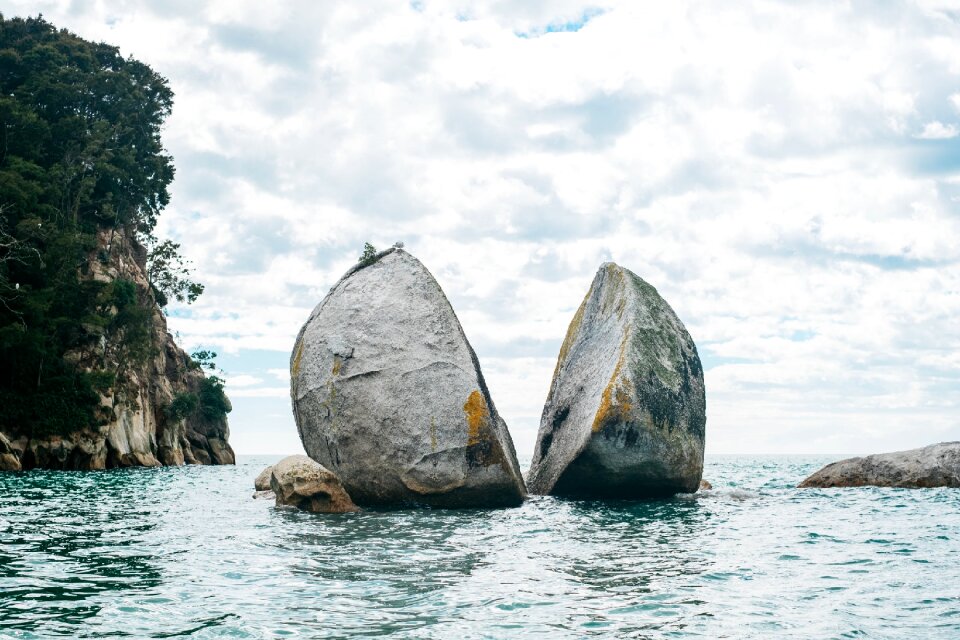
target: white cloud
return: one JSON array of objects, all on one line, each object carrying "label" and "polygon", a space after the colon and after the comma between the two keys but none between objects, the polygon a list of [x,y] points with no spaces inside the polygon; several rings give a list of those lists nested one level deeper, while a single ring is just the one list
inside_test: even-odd
[{"label": "white cloud", "polygon": [[226,378],[226,386],[232,393],[235,388],[253,387],[263,382],[263,379],[251,375],[242,374],[238,375],[231,375]]},{"label": "white cloud", "polygon": [[949,139],[956,137],[960,132],[954,124],[944,124],[939,121],[932,121],[925,124],[921,133],[917,134],[916,138],[932,140]]},{"label": "white cloud", "polygon": [[[707,368],[708,451],[864,451],[913,446],[960,435],[957,408],[960,294],[960,169],[949,145],[916,141],[957,137],[960,27],[943,1],[898,5],[881,10],[835,3],[764,2],[753,5],[621,2],[423,3],[422,12],[402,3],[290,2],[264,10],[262,3],[220,0],[195,6],[128,0],[120,9],[50,0],[11,3],[4,16],[36,11],[85,37],[112,42],[168,77],[178,97],[164,137],[178,167],[172,200],[158,231],[180,241],[208,289],[197,305],[170,320],[187,344],[212,346],[239,363],[254,350],[274,351],[283,362],[304,319],[369,240],[380,247],[401,239],[439,278],[476,349],[498,407],[510,426],[521,453],[530,451],[560,340],[599,263],[613,258],[653,283],[688,325]],[[271,432],[258,431],[234,411],[235,438],[244,447],[272,452],[279,430],[295,438],[285,369],[236,368],[259,382],[230,385],[230,396],[271,404]]]},{"label": "white cloud", "polygon": [[253,388],[229,389],[229,396],[237,398],[283,398],[289,400],[290,395],[290,391],[289,387],[261,387],[257,388]]},{"label": "white cloud", "polygon": [[289,382],[290,374],[289,370],[285,369],[275,369],[271,368],[266,370],[266,374],[267,373],[273,376],[278,380],[285,382]]}]

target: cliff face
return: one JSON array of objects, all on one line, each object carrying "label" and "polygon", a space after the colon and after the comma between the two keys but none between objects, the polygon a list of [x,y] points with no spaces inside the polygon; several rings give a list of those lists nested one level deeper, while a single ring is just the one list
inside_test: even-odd
[{"label": "cliff face", "polygon": [[[104,385],[97,391],[100,397],[96,425],[61,434],[35,434],[30,425],[18,425],[14,430],[0,431],[0,469],[12,470],[38,468],[92,470],[117,467],[195,464],[233,464],[236,458],[228,442],[229,430],[225,412],[231,407],[218,388],[213,391],[221,398],[221,410],[204,410],[203,401],[211,386],[202,371],[174,341],[167,329],[166,319],[157,304],[146,274],[146,251],[128,232],[103,230],[98,233],[96,247],[79,271],[80,283],[101,283],[102,288],[125,289],[135,313],[121,329],[114,323],[78,321],[86,338],[83,347],[67,352],[63,358],[86,371],[103,373]],[[115,318],[124,309],[107,302],[103,315]]]}]

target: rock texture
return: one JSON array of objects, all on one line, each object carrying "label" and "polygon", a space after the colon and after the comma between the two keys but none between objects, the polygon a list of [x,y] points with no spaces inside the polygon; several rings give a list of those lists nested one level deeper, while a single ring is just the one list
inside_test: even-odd
[{"label": "rock texture", "polygon": [[120,353],[119,337],[96,325],[81,325],[89,338],[85,347],[65,354],[65,359],[88,371],[106,371],[117,374],[113,386],[101,392],[98,424],[65,434],[36,434],[30,424],[6,427],[0,441],[0,469],[37,468],[91,470],[115,467],[197,464],[233,464],[236,458],[228,442],[229,428],[225,417],[212,419],[196,413],[182,419],[169,417],[166,410],[177,395],[199,392],[204,376],[201,370],[190,366],[189,358],[176,344],[167,330],[165,317],[156,303],[146,275],[146,251],[129,233],[102,231],[97,235],[97,246],[81,269],[80,278],[108,285],[121,278],[135,284],[138,303],[150,309],[150,356],[146,362],[128,366]]},{"label": "rock texture", "polygon": [[866,486],[917,488],[940,487],[960,487],[960,442],[946,442],[911,450],[851,458],[829,464],[800,483],[800,488],[856,487]]},{"label": "rock texture", "polygon": [[561,349],[541,422],[528,482],[531,493],[587,497],[636,498],[697,491],[702,474],[706,417],[703,372],[694,342],[679,319],[654,288],[633,273],[611,262],[600,267],[584,300],[571,323]]},{"label": "rock texture", "polygon": [[0,471],[18,471],[22,469],[19,458],[13,445],[2,432],[0,434]]},{"label": "rock texture", "polygon": [[273,466],[269,466],[262,470],[255,480],[255,491],[266,491],[271,490],[271,481]]},{"label": "rock texture", "polygon": [[283,459],[271,468],[270,485],[276,497],[276,506],[288,506],[316,513],[341,513],[359,511],[345,490],[339,478],[326,468],[304,455],[294,455]]},{"label": "rock texture", "polygon": [[291,392],[296,420],[305,449],[310,456],[337,474],[357,504],[421,504],[449,508],[518,505],[526,494],[511,438],[491,399],[475,355],[452,308],[435,279],[418,260],[400,248],[378,254],[373,264],[355,266],[335,285],[310,316],[297,338],[291,358]]}]

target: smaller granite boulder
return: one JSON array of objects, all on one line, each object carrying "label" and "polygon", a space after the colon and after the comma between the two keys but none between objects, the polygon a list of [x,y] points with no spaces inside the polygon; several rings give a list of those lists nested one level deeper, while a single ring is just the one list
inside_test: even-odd
[{"label": "smaller granite boulder", "polygon": [[701,479],[699,486],[699,490],[701,491],[712,490],[713,488],[712,484],[708,481],[705,479]]},{"label": "smaller granite boulder", "polygon": [[799,488],[856,487],[865,486],[916,488],[945,487],[960,487],[960,442],[946,442],[911,450],[851,458],[829,464],[800,483]]},{"label": "smaller granite boulder", "polygon": [[359,510],[353,502],[336,475],[318,463],[304,455],[293,455],[282,460],[272,467],[270,485],[276,496],[276,506],[289,506],[316,513],[338,513],[353,512]]},{"label": "smaller granite boulder", "polygon": [[598,271],[587,294],[571,322],[561,349],[543,412],[527,483],[532,493],[583,498],[614,498],[637,499],[696,492],[701,480],[704,456],[706,411],[703,369],[692,337],[669,305],[652,286],[629,270],[612,263],[605,263]]},{"label": "smaller granite boulder", "polygon": [[271,465],[262,470],[255,480],[255,490],[259,492],[271,490],[271,480],[272,472],[274,467]]}]

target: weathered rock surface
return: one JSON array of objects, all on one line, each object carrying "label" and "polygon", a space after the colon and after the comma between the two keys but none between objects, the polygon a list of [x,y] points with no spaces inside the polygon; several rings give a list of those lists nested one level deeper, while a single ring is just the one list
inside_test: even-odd
[{"label": "weathered rock surface", "polygon": [[116,467],[198,464],[235,464],[235,455],[228,442],[229,432],[226,416],[212,418],[197,412],[182,418],[169,417],[167,409],[177,395],[199,393],[205,376],[201,370],[190,365],[189,357],[174,341],[167,329],[166,319],[156,302],[146,274],[146,250],[128,232],[98,232],[96,247],[81,270],[81,279],[108,285],[120,279],[133,283],[137,292],[137,304],[150,308],[150,356],[145,362],[129,363],[121,355],[120,337],[96,325],[81,325],[87,336],[84,346],[64,355],[66,360],[87,371],[118,373],[114,385],[101,392],[98,425],[82,426],[66,434],[35,434],[32,425],[5,425],[0,432],[8,444],[0,444],[0,469],[37,468],[92,470]]},{"label": "weathered rock surface", "polygon": [[305,455],[294,455],[283,459],[271,468],[270,486],[276,497],[276,506],[289,506],[316,513],[344,513],[358,510],[336,475]]},{"label": "weathered rock surface", "polygon": [[17,451],[7,437],[2,433],[0,433],[0,471],[18,471],[22,469]]},{"label": "weathered rock surface", "polygon": [[702,475],[706,416],[703,372],[694,342],[679,319],[654,288],[633,273],[611,262],[600,267],[584,300],[571,323],[562,346],[543,413],[528,482],[531,493],[574,496],[638,498],[696,491]]},{"label": "weathered rock surface", "polygon": [[314,310],[297,338],[291,359],[291,392],[296,420],[305,449],[310,456],[337,474],[357,504],[422,504],[443,507],[517,506],[525,496],[525,488],[508,428],[496,411],[473,351],[450,304],[434,278],[418,260],[400,248],[380,253],[375,263],[351,268]]},{"label": "weathered rock surface", "polygon": [[271,489],[271,479],[273,466],[271,465],[262,470],[255,480],[255,491],[267,491]]},{"label": "weathered rock surface", "polygon": [[911,450],[851,458],[829,464],[802,481],[798,487],[805,488],[851,487],[868,486],[915,488],[944,487],[960,487],[960,442],[946,442]]}]

